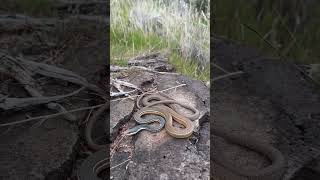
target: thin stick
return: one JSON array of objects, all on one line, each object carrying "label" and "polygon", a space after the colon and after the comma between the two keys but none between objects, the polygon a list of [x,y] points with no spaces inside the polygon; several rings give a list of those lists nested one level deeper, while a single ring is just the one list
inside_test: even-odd
[{"label": "thin stick", "polygon": [[272,48],[273,48],[280,57],[282,57],[281,53],[279,51],[272,43],[265,39],[264,38],[260,33],[253,28],[246,24],[241,24],[243,25],[247,28],[255,33],[266,43]]},{"label": "thin stick", "polygon": [[117,147],[118,147],[120,143],[123,139],[125,136],[126,138],[126,135],[122,135],[122,136],[119,141],[115,144],[115,147],[111,150],[110,154],[110,158],[111,160],[113,156]]},{"label": "thin stick", "polygon": [[125,161],[124,161],[117,165],[110,168],[110,170],[122,165],[127,162],[131,160],[131,159],[132,158],[128,159]]},{"label": "thin stick", "polygon": [[314,83],[319,85],[320,83],[317,82],[314,78],[310,76],[300,68],[294,63],[293,62],[288,60],[287,57],[280,53],[279,49],[277,49],[274,45],[273,47],[272,43],[265,39],[263,39],[263,36],[257,31],[251,27],[246,24],[242,24],[245,26],[249,29],[254,32],[267,44],[276,51],[276,52],[280,58],[280,60],[282,60],[289,63],[291,65],[295,68],[306,77]]},{"label": "thin stick", "polygon": [[224,75],[222,75],[212,79],[211,82],[212,82],[222,79],[232,76],[241,74],[245,73],[242,71],[239,71],[231,73]]},{"label": "thin stick", "polygon": [[[46,120],[47,120],[49,119],[45,118],[40,121],[36,123],[34,123],[36,124],[32,126],[31,129],[37,128],[41,126]],[[12,127],[11,125],[10,127]]]},{"label": "thin stick", "polygon": [[[172,87],[169,88],[164,90],[159,91],[155,91],[153,90],[148,92],[164,92],[169,90],[178,88],[179,87],[186,86],[186,84],[182,84]],[[133,95],[135,96],[131,96],[124,98],[120,98],[112,100],[110,101],[117,101],[131,98],[141,96],[139,95]]]},{"label": "thin stick", "polygon": [[41,116],[31,118],[19,121],[17,121],[9,123],[0,124],[0,127],[3,127],[12,125],[19,124],[35,120],[38,120],[44,118],[51,118],[61,115],[69,113],[81,111],[90,109],[94,109],[102,106],[105,104],[101,104],[97,105],[88,107],[86,107],[75,109],[68,111],[52,114]]},{"label": "thin stick", "polygon": [[91,108],[89,113],[85,121],[80,124],[84,124],[87,123],[93,111],[93,108]]},{"label": "thin stick", "polygon": [[212,63],[213,66],[222,71],[225,73],[231,73],[220,66],[214,63]]}]

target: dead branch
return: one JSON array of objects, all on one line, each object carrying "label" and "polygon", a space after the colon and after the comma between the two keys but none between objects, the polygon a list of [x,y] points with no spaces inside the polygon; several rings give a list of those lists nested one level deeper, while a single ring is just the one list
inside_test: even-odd
[{"label": "dead branch", "polygon": [[23,84],[26,84],[31,82],[34,81],[29,78],[34,75],[35,74],[41,74],[41,75],[54,78],[59,79],[73,83],[79,85],[84,86],[89,89],[98,93],[103,94],[105,93],[99,88],[95,85],[90,83],[84,78],[76,74],[71,71],[50,65],[47,64],[30,61],[21,58],[15,58],[9,55],[2,52],[0,52],[0,57],[2,57],[0,63],[0,72],[7,74],[10,76],[15,77],[19,75],[19,73],[23,73],[22,78],[20,74],[19,79],[23,79],[27,76],[29,79],[28,80],[24,80]]},{"label": "dead branch", "polygon": [[24,120],[18,121],[7,123],[0,124],[0,127],[2,127],[14,125],[28,122],[36,120],[43,119],[43,118],[47,119],[55,117],[69,113],[70,113],[86,110],[98,108],[106,104],[100,104],[98,105],[97,105],[89,107],[85,107],[71,110],[64,112],[57,113],[48,115],[41,116],[30,118]]},{"label": "dead branch", "polygon": [[137,90],[130,90],[132,91],[120,92],[110,92],[110,97],[116,97],[123,96],[127,96],[132,93],[136,91]]},{"label": "dead branch", "polygon": [[111,82],[109,82],[113,85],[117,85],[115,84],[120,85],[127,87],[139,90],[141,89],[135,85],[131,83],[115,79],[111,79]]},{"label": "dead branch", "polygon": [[[40,97],[22,98],[4,98],[0,103],[0,109],[7,110],[15,109],[19,109],[27,107],[36,105],[45,104],[55,101],[60,101],[66,98],[74,95],[78,93],[85,88],[83,87],[71,93],[65,95],[61,95],[49,97],[42,96]],[[58,107],[56,108],[62,108],[60,107],[62,106]],[[54,108],[56,107],[51,107]]]},{"label": "dead branch", "polygon": [[[119,80],[111,78],[110,85],[116,88],[119,92],[111,92],[110,90],[110,96],[113,97],[126,96],[127,96],[132,93],[138,90],[142,90],[140,88],[135,85],[134,84]],[[134,89],[129,91],[124,91],[122,87],[120,86],[124,86],[126,87]]]},{"label": "dead branch", "polygon": [[[20,84],[22,84],[31,96],[36,97],[42,97],[42,94],[40,90],[41,88],[37,85],[35,80],[32,77],[32,71],[28,70],[25,66],[20,64],[12,58],[10,62],[7,55],[3,53],[0,59],[0,72],[1,72],[10,76],[17,80]],[[48,109],[54,110],[58,112],[64,112],[67,110],[62,106],[54,102],[50,102],[50,103],[46,105]],[[76,117],[71,114],[66,114],[65,113],[64,118],[70,121],[75,121]]]},{"label": "dead branch", "polygon": [[118,72],[130,70],[139,69],[145,71],[154,73],[159,74],[166,74],[177,75],[180,73],[165,72],[161,72],[148,68],[141,66],[132,66],[128,68],[129,67],[122,67],[111,65],[110,68],[110,72]]},{"label": "dead branch", "polygon": [[131,66],[130,69],[138,69],[143,70],[149,72],[155,73],[158,74],[166,74],[177,75],[180,73],[165,72],[161,72],[150,69],[145,67],[139,66]]},{"label": "dead branch", "polygon": [[[28,91],[31,96],[36,97],[42,97],[41,89],[33,78],[32,76],[35,74],[40,74],[46,76],[60,79],[78,84],[87,88],[93,90],[99,94],[103,94],[103,91],[96,86],[87,82],[83,77],[77,75],[70,71],[64,69],[49,65],[25,60],[21,58],[15,58],[5,53],[0,52],[0,72],[12,77],[22,84],[27,91]],[[54,110],[58,112],[66,112],[66,109],[61,105],[54,102],[51,102],[46,106],[50,109]],[[65,113],[64,117],[71,121],[75,121],[75,115]],[[6,105],[5,107],[9,108],[10,106]],[[17,105],[13,103],[15,106]]]}]

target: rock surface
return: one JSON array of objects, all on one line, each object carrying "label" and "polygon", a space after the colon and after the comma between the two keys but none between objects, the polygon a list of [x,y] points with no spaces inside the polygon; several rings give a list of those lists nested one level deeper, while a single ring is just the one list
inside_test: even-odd
[{"label": "rock surface", "polygon": [[[213,98],[212,105],[215,110],[213,111],[214,125],[221,126],[237,133],[252,135],[265,142],[272,144],[284,154],[288,161],[288,167],[284,179],[291,179],[309,162],[319,156],[320,148],[319,138],[320,134],[319,127],[320,129],[319,119],[311,118],[310,114],[320,114],[320,107],[319,92],[317,92],[310,82],[304,79],[300,71],[292,64],[273,58],[266,57],[256,50],[242,45],[238,45],[229,41],[218,38],[214,40],[215,42],[214,54],[215,58],[215,63],[230,72],[241,70],[245,72],[243,76],[238,76],[216,81],[212,90]],[[226,153],[236,165],[249,169],[255,169],[267,164],[266,160],[254,153],[246,151],[239,147],[231,145],[218,138],[213,136],[214,149],[215,153]],[[221,71],[215,69],[213,78],[221,74]],[[212,164],[214,168],[214,162]]]},{"label": "rock surface", "polygon": [[[86,111],[75,113],[78,122],[69,122],[60,117],[49,119],[40,126],[31,127],[38,121],[13,126],[8,129],[8,127],[1,127],[0,152],[0,179],[14,180],[19,179],[44,179],[55,180],[68,179],[76,166],[75,159],[82,159],[76,156],[81,148],[81,143],[79,124],[86,116]],[[70,31],[61,31],[58,27],[49,31],[32,31],[3,33],[0,37],[0,42],[2,50],[14,55],[20,54],[28,60],[33,60],[39,62],[44,62],[56,65],[72,71],[86,78],[92,83],[96,83],[99,78],[99,72],[106,58],[105,52],[107,40],[105,34],[99,26],[95,23],[86,23],[84,27],[76,23],[71,25],[67,25]],[[35,77],[43,89],[44,94],[48,96],[67,93],[79,88],[78,86],[59,81],[52,78]],[[53,113],[42,106],[38,106],[24,111],[20,111],[13,113],[4,113],[0,114],[1,123],[16,121],[28,118],[28,115],[33,117]],[[30,97],[21,86],[12,80],[5,78],[1,80],[0,88],[1,86],[0,94],[8,95],[11,97]],[[85,91],[75,97],[69,98],[61,103],[67,110],[90,106],[88,100],[92,97]],[[48,45],[54,44],[54,46],[49,46],[47,50],[40,49],[47,46],[33,46],[39,44],[42,39]],[[67,38],[64,36],[68,36],[69,42],[60,43]],[[34,49],[31,51],[25,51],[25,49]],[[6,86],[4,82],[8,82]],[[15,46],[19,44],[22,46]]]},{"label": "rock surface", "polygon": [[132,115],[133,110],[134,106],[134,102],[132,100],[126,99],[122,101],[111,101],[110,104],[110,137],[111,141],[114,141],[116,137],[120,127],[121,126],[125,123],[124,122],[128,121]]},{"label": "rock surface", "polygon": [[[111,161],[111,167],[115,166],[121,162],[128,160],[125,164],[111,170],[111,176],[115,179],[128,179],[132,180],[155,179],[208,179],[210,172],[209,154],[210,148],[208,114],[209,116],[209,104],[210,98],[208,88],[201,82],[193,80],[183,76],[171,74],[164,74],[152,73],[141,70],[133,72],[128,76],[121,79],[130,82],[143,89],[150,89],[155,88],[160,91],[182,84],[186,85],[164,92],[169,96],[176,100],[196,107],[200,112],[201,116],[199,120],[194,121],[195,126],[198,127],[190,138],[186,139],[176,139],[167,134],[164,129],[157,133],[151,133],[146,131],[142,131],[134,136],[132,140],[128,140],[124,143],[120,143],[122,148],[117,149],[114,157],[118,154],[124,154],[129,151],[130,153],[122,156],[121,161],[118,157]],[[131,118],[125,128],[130,128],[135,125],[134,120]],[[119,136],[122,135],[120,131]]]}]

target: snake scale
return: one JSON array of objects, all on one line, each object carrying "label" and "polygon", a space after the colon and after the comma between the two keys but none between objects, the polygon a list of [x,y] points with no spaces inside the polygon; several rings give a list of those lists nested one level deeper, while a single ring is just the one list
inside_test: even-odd
[{"label": "snake scale", "polygon": [[[186,138],[192,135],[194,126],[190,120],[194,120],[200,117],[199,111],[191,106],[183,104],[174,100],[163,94],[150,94],[144,93],[137,100],[137,107],[140,109],[134,114],[134,118],[140,125],[126,131],[127,135],[132,135],[144,129],[154,132],[158,132],[164,125],[168,134],[176,138]],[[248,136],[239,136],[235,134],[232,134],[228,131],[218,127],[211,128],[211,133],[215,135],[223,138],[230,142],[262,154],[270,160],[271,164],[268,166],[258,170],[249,170],[239,169],[229,162],[219,154],[214,154],[213,159],[218,166],[222,167],[223,171],[217,170],[217,173],[220,178],[227,180],[232,180],[224,173],[229,171],[237,175],[237,179],[258,180],[280,180],[284,174],[286,162],[281,152],[276,149],[269,144],[265,144],[255,139]],[[102,169],[109,167],[109,158],[106,150],[100,150],[88,158],[82,165],[78,174],[78,180],[98,180],[97,175]],[[90,148],[97,150],[103,148],[102,146],[94,143],[91,138],[91,134],[92,126],[97,119],[109,106],[107,104],[102,107],[93,115],[88,124],[86,130],[86,139]],[[191,110],[194,113],[190,115],[181,115],[176,106],[177,104],[187,109]],[[143,124],[150,123],[152,122],[157,122],[161,125],[156,128],[149,126]],[[173,126],[173,119],[184,126],[184,128],[177,128]],[[155,115],[160,116],[157,118],[141,118],[145,115]],[[142,107],[138,104],[140,103],[145,107]],[[164,124],[163,119],[165,119],[165,126]]]}]

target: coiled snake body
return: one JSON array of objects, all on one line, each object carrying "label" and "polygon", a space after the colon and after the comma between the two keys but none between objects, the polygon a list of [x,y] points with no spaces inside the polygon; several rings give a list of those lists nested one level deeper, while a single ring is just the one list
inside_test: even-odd
[{"label": "coiled snake body", "polygon": [[[213,158],[216,163],[225,169],[237,175],[237,180],[243,179],[252,180],[280,180],[284,174],[286,162],[284,157],[280,151],[276,149],[272,146],[261,142],[248,136],[241,136],[233,134],[228,131],[215,126],[211,129],[211,133],[215,135],[223,138],[232,143],[239,145],[259,153],[265,156],[271,161],[270,165],[261,169],[253,171],[246,170],[235,167],[219,154],[214,154]],[[200,115],[198,110],[192,107],[178,102],[174,100],[163,94],[159,95],[152,94],[144,98],[143,97],[147,94],[143,94],[138,98],[137,103],[137,107],[141,109],[134,115],[135,121],[139,121],[142,115],[150,114],[154,114],[159,115],[166,119],[166,124],[165,128],[168,134],[174,137],[179,138],[184,138],[188,137],[192,134],[193,130],[193,125],[190,119],[193,120],[198,119]],[[174,111],[177,111],[176,104],[193,111],[193,115],[183,116]],[[173,128],[172,121],[173,119],[182,124],[186,128],[182,129]],[[221,173],[217,171],[221,178],[228,180],[234,180],[229,178],[223,173],[227,172],[225,171]],[[141,108],[139,105],[140,100],[145,107]],[[149,102],[153,100],[156,100],[156,102]],[[164,106],[166,105],[170,107]]]},{"label": "coiled snake body", "polygon": [[97,176],[101,171],[109,167],[109,154],[107,151],[107,145],[102,145],[96,144],[93,140],[91,135],[93,127],[93,126],[100,116],[104,112],[109,109],[109,103],[106,103],[96,111],[93,115],[89,120],[85,129],[85,138],[88,145],[90,149],[96,151],[93,155],[89,156],[81,165],[77,173],[77,176],[78,180],[100,180]]},{"label": "coiled snake body", "polygon": [[[172,99],[165,95],[151,94],[144,98],[143,97],[148,94],[142,94],[137,100],[137,107],[140,109],[134,115],[134,119],[140,124],[148,123],[157,121],[161,125],[157,128],[154,128],[144,125],[137,126],[127,131],[128,135],[132,135],[144,129],[154,132],[160,131],[164,124],[163,119],[165,119],[165,128],[168,134],[176,138],[186,138],[192,135],[194,126],[190,120],[194,120],[200,117],[199,111],[191,106],[180,103]],[[284,172],[286,162],[281,152],[270,145],[262,143],[248,136],[239,136],[234,134],[230,134],[229,132],[218,127],[211,128],[211,133],[215,135],[223,138],[230,142],[247,148],[257,152],[267,157],[271,162],[270,166],[254,171],[247,171],[234,167],[233,164],[229,163],[219,154],[214,154],[213,159],[216,163],[225,169],[239,176],[237,179],[258,180],[280,180]],[[81,167],[78,174],[78,180],[94,180],[98,179],[96,174],[104,168],[109,167],[109,158],[106,150],[100,150],[88,159]],[[110,107],[107,104],[98,110],[93,116],[91,121],[89,121],[86,132],[86,137],[89,146],[93,149],[97,150],[106,146],[101,146],[94,143],[91,138],[91,133],[92,125],[103,111],[104,111]],[[194,112],[192,115],[181,115],[181,114],[176,107],[177,104]],[[161,117],[158,119],[142,119],[143,115],[157,115]],[[174,127],[173,124],[173,120],[174,120],[183,125],[183,129]],[[228,180],[233,180],[224,175],[225,171],[219,176],[223,179]],[[139,105],[140,101],[144,106],[143,108]]]},{"label": "coiled snake body", "polygon": [[218,166],[222,167],[222,172],[217,171],[218,176],[222,179],[229,180],[234,180],[228,177],[226,170],[237,176],[236,180],[243,180],[241,179],[252,180],[281,180],[283,175],[285,171],[285,167],[286,163],[285,159],[281,152],[269,144],[265,144],[251,137],[247,136],[240,136],[233,134],[226,130],[224,130],[218,127],[213,127],[210,132],[215,135],[221,137],[232,143],[239,145],[254,151],[266,157],[270,160],[271,164],[268,166],[258,170],[250,171],[235,167],[224,158],[222,157],[221,153],[217,153],[213,154],[213,159]]},{"label": "coiled snake body", "polygon": [[[163,94],[162,95],[146,93],[142,95],[137,99],[137,106],[140,110],[136,112],[133,116],[135,120],[139,123],[143,122],[144,123],[149,123],[143,119],[142,116],[151,114],[160,116],[165,119],[165,128],[167,133],[172,136],[176,138],[186,138],[192,135],[194,127],[193,123],[190,121],[197,119],[200,115],[198,110],[191,106],[178,102]],[[183,117],[177,108],[176,105],[179,105],[190,110],[194,113],[190,115],[185,114]],[[173,126],[173,121],[177,122],[184,126],[184,128],[177,128]],[[139,103],[141,102],[144,107],[142,108]],[[145,98],[142,97],[148,94]],[[161,128],[161,122],[160,125]]]}]

